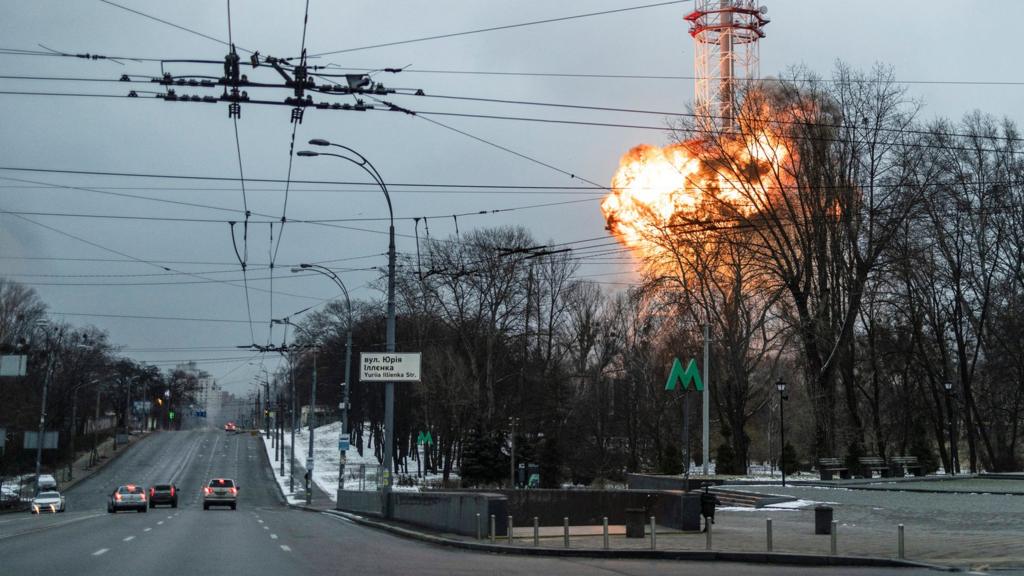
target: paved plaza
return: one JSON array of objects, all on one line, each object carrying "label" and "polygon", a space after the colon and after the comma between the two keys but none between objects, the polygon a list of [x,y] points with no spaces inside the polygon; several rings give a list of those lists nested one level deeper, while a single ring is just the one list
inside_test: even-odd
[{"label": "paved plaza", "polygon": [[[868,489],[821,486],[742,486],[743,490],[794,497],[798,501],[760,509],[727,507],[719,510],[712,534],[712,548],[716,550],[762,552],[767,549],[766,520],[772,518],[774,552],[830,554],[831,536],[814,534],[814,507],[818,504],[831,505],[837,524],[837,554],[848,556],[898,557],[898,524],[904,524],[905,557],[910,560],[967,568],[1024,568],[1024,480],[963,479],[951,481],[877,482],[860,485]],[[658,550],[705,550],[706,534],[673,531],[659,527],[657,541]],[[570,547],[602,549],[604,542],[601,526],[578,526],[571,529]],[[610,526],[609,547],[615,549],[650,549],[650,539],[626,539],[623,526]],[[564,547],[563,527],[542,527],[540,547]],[[515,546],[533,545],[533,529],[529,519],[515,519],[526,526],[515,528]]]}]

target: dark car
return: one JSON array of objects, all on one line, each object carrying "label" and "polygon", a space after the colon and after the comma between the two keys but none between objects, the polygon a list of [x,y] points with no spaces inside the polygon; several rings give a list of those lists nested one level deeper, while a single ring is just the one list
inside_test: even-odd
[{"label": "dark car", "polygon": [[147,499],[145,490],[142,487],[132,484],[118,486],[111,494],[108,501],[108,513],[115,513],[120,510],[135,510],[141,513],[147,512]]},{"label": "dark car", "polygon": [[173,484],[157,484],[150,487],[149,492],[149,507],[154,508],[158,505],[168,505],[176,509],[178,505],[178,492],[177,487]]}]

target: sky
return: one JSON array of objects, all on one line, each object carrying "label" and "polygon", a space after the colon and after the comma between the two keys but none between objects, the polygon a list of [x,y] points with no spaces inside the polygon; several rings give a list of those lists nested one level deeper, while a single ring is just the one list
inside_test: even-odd
[{"label": "sky", "polygon": [[[294,127],[297,153],[314,137],[355,148],[375,166],[391,190],[399,254],[415,254],[415,236],[441,238],[487,226],[524,226],[541,243],[573,248],[580,264],[578,276],[620,291],[636,280],[633,262],[610,239],[598,205],[623,153],[639,144],[668,144],[667,114],[686,112],[693,99],[693,44],[684,18],[694,3],[678,2],[627,10],[655,0],[537,0],[345,2],[310,0],[304,31],[305,1],[235,0],[227,1],[0,0],[0,275],[33,286],[56,319],[106,330],[123,355],[166,368],[193,359],[230,391],[245,394],[262,366],[272,370],[281,360],[237,348],[251,343],[281,343],[283,332],[269,323],[338,296],[338,288],[325,277],[288,271],[300,262],[318,262],[337,271],[354,299],[381,299],[381,271],[386,265],[388,204],[360,167],[336,158],[288,156]],[[976,109],[1023,124],[1024,79],[1018,62],[1020,49],[1007,24],[1024,21],[1024,1],[764,0],[771,20],[760,46],[760,76],[773,76],[796,64],[827,77],[838,60],[863,70],[882,62],[921,104],[920,118],[958,118]],[[372,73],[373,80],[400,91],[383,98],[420,116],[378,109],[364,112],[308,109],[296,127],[287,106],[243,104],[240,119],[229,118],[227,103],[169,102],[153,96],[164,89],[147,79],[163,75],[220,77],[223,66],[170,60],[223,60],[229,36],[245,62],[250,55],[296,57],[304,43],[320,73]],[[408,40],[608,11],[603,14],[415,42]],[[279,83],[280,76],[266,65],[241,70],[256,82]],[[512,104],[507,101],[640,110],[646,114]],[[291,92],[279,89],[249,89],[252,99],[282,101]],[[68,58],[13,53],[21,51],[106,55],[117,59]],[[218,96],[220,88],[180,86],[177,94]],[[242,222],[246,207],[251,213],[246,240],[237,224],[233,246],[230,221]],[[352,97],[316,95],[316,100],[353,103]],[[248,263],[244,280],[235,246]]]}]

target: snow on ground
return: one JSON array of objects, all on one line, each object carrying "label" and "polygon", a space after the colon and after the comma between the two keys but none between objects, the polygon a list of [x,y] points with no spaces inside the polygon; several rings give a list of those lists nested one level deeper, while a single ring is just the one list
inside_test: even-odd
[{"label": "snow on ground", "polygon": [[[273,475],[279,486],[289,503],[294,504],[301,504],[305,502],[304,497],[300,492],[291,493],[289,490],[289,477],[287,473],[283,475],[279,474],[280,468],[279,464],[275,464],[275,452],[276,448],[272,447],[272,441],[265,437],[265,433],[261,433],[260,437],[263,441],[266,452],[273,469]],[[298,482],[295,486],[300,487]]]},{"label": "snow on ground", "polygon": [[[313,471],[313,482],[334,501],[337,496],[339,473],[339,461],[338,440],[342,428],[340,422],[333,422],[314,429]],[[375,456],[372,436],[368,431],[364,431],[363,442],[363,455],[359,455],[354,438],[346,455],[345,481],[344,486],[346,490],[375,490],[378,485],[378,472],[382,466]],[[309,428],[303,428],[295,433],[296,450],[294,457],[296,472],[296,485],[298,489],[306,470],[305,465],[309,452]],[[441,474],[425,474],[420,480],[425,483],[440,483]],[[291,438],[290,432],[286,431],[284,440],[286,451],[290,454]],[[270,439],[264,439],[265,446],[273,463],[273,450]],[[401,486],[397,484],[392,489],[416,491],[419,486]],[[287,473],[283,479],[274,472],[279,482],[285,482],[284,491],[287,495]],[[410,463],[410,475],[414,475],[415,463]],[[297,490],[297,495],[304,498],[304,494]]]},{"label": "snow on ground", "polygon": [[821,502],[812,500],[798,499],[798,500],[767,505],[761,508],[741,507],[721,507],[715,508],[719,511],[749,512],[780,511],[797,511],[813,507],[819,505],[830,505],[836,503],[828,502]]}]

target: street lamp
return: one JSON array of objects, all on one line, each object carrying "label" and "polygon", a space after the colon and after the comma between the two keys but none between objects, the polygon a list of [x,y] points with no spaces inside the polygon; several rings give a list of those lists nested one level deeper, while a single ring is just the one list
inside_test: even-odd
[{"label": "street lamp", "polygon": [[[37,444],[35,468],[35,475],[37,479],[41,471],[41,464],[42,450],[45,433],[47,399],[48,389],[53,370],[54,360],[54,348],[56,344],[51,336],[49,331],[50,325],[45,319],[41,319],[36,322],[36,326],[43,331],[47,341],[47,360],[44,377]],[[62,328],[56,338],[58,342],[62,333]]]},{"label": "street lamp", "polygon": [[[349,434],[348,416],[349,412],[350,368],[351,360],[353,318],[350,299],[346,286],[334,271],[321,265],[303,263],[298,267],[291,268],[291,273],[297,273],[308,270],[321,274],[333,280],[343,293],[345,300],[347,319],[345,362],[343,378],[343,389],[341,434]],[[339,462],[339,471],[338,490],[344,490],[344,474],[346,463],[346,454],[342,451]]]},{"label": "street lamp", "polygon": [[[306,496],[307,505],[311,503],[311,495],[312,493],[310,484],[312,480],[313,466],[313,451],[316,417],[317,365],[317,354],[319,346],[314,343],[313,350],[313,368],[312,385],[310,405],[310,411],[307,415],[308,420],[309,435],[307,461]],[[289,317],[282,319],[272,319],[272,323],[291,326],[298,330],[304,331],[311,339],[315,340],[312,333],[307,329],[290,321]],[[294,435],[293,437],[293,453],[294,451]]]},{"label": "street lamp", "polygon": [[[357,165],[371,176],[384,193],[388,205],[389,217],[388,284],[386,337],[386,351],[392,354],[395,350],[395,273],[396,263],[395,240],[393,208],[389,193],[383,180],[376,168],[363,156],[351,148],[322,139],[309,140],[309,145],[338,147],[352,155],[321,153],[306,150],[299,151],[297,155],[308,157],[324,155],[337,157]],[[394,445],[394,382],[386,382],[385,387],[385,433],[384,476],[382,488],[386,518],[391,516],[389,495],[392,487],[393,468],[392,457]]]},{"label": "street lamp", "polygon": [[780,468],[782,476],[782,486],[786,487],[785,452],[785,436],[784,413],[784,403],[788,398],[786,391],[786,383],[780,378],[775,385],[779,393],[780,425]]},{"label": "street lamp", "polygon": [[957,462],[958,458],[956,442],[956,419],[954,418],[953,395],[953,383],[947,380],[944,384],[945,391],[949,424],[949,443],[950,447],[949,456],[949,474],[955,475]]}]

